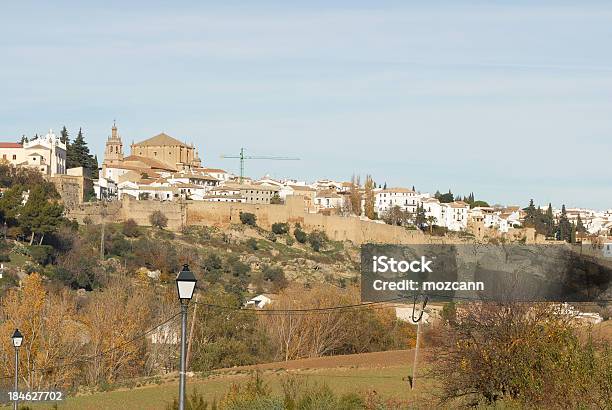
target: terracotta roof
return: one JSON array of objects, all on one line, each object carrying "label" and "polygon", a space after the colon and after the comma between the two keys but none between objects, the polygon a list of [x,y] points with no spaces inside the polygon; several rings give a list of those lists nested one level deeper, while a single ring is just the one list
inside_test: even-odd
[{"label": "terracotta roof", "polygon": [[8,142],[0,142],[0,148],[23,148],[22,144],[18,143]]},{"label": "terracotta roof", "polygon": [[205,172],[224,173],[228,173],[225,170],[216,168],[203,168],[201,169]]},{"label": "terracotta roof", "polygon": [[316,191],[315,189],[307,186],[293,185],[289,185],[289,187],[297,191]]},{"label": "terracotta roof", "polygon": [[340,194],[339,196],[336,192],[328,190],[322,190],[324,191],[319,191],[316,193],[316,197],[319,198],[340,198]]},{"label": "terracotta roof", "polygon": [[176,146],[189,147],[188,145],[164,133],[160,133],[160,134],[140,142],[133,144],[139,146]]},{"label": "terracotta roof", "polygon": [[466,203],[461,201],[456,201],[454,202],[448,203],[447,205],[453,208],[466,208],[470,206]]},{"label": "terracotta roof", "polygon": [[398,188],[392,188],[384,189],[380,191],[377,192],[379,193],[414,193],[414,191],[410,189],[406,188],[396,187]]}]

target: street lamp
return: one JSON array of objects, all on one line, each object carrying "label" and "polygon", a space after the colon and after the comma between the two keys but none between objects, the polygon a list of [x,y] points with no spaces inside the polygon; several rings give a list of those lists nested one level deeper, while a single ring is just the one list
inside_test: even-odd
[{"label": "street lamp", "polygon": [[186,338],[187,316],[187,306],[193,295],[197,281],[196,277],[189,269],[188,264],[184,264],[182,269],[178,274],[176,278],[177,290],[181,306],[181,345],[180,368],[179,397],[179,410],[184,410],[185,406],[185,390],[186,356]]},{"label": "street lamp", "polygon": [[19,360],[18,349],[22,344],[23,340],[23,336],[17,328],[12,335],[12,342],[15,349],[15,369],[14,392],[15,397],[14,404],[14,410],[17,410],[19,394],[18,391],[18,370]]}]

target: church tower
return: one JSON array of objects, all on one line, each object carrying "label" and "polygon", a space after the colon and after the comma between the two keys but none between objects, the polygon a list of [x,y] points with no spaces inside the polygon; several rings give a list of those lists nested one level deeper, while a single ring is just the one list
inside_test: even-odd
[{"label": "church tower", "polygon": [[105,152],[104,159],[104,165],[108,164],[115,163],[123,161],[123,146],[121,138],[118,134],[117,129],[115,122],[113,124],[111,136],[107,139]]}]

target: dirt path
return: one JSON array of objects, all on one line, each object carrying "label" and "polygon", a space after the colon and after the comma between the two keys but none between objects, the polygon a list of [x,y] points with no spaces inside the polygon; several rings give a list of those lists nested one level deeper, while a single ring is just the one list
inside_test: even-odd
[{"label": "dirt path", "polygon": [[284,362],[276,362],[247,366],[241,366],[232,368],[217,370],[221,373],[237,371],[282,369],[291,370],[314,369],[323,369],[344,367],[373,368],[379,368],[411,365],[414,353],[412,349],[408,350],[399,350],[336,356],[330,356],[295,360]]}]

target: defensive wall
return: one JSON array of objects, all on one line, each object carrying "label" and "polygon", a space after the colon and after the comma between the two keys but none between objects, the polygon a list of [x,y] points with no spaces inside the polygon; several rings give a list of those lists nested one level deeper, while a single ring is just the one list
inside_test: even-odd
[{"label": "defensive wall", "polygon": [[220,202],[192,201],[171,201],[165,202],[149,200],[137,200],[126,197],[120,201],[87,203],[80,204],[68,210],[67,218],[76,219],[80,224],[88,220],[95,225],[103,220],[107,222],[121,222],[131,218],[141,225],[145,226],[150,225],[149,216],[159,209],[168,219],[168,229],[178,231],[183,227],[191,225],[224,227],[240,223],[240,212],[246,212],[256,214],[258,226],[269,230],[274,222],[300,223],[306,231],[320,230],[326,233],[331,240],[348,240],[356,244],[369,243],[392,243],[399,244],[422,243],[426,238],[421,231],[411,231],[401,227],[361,220],[356,217],[329,216],[305,212],[303,197],[288,197],[285,204],[273,205]]}]

